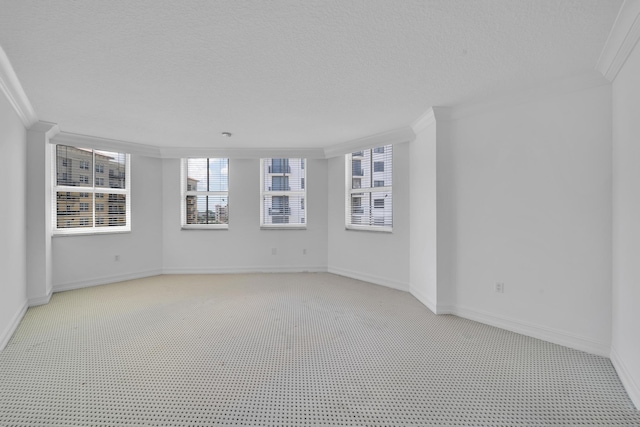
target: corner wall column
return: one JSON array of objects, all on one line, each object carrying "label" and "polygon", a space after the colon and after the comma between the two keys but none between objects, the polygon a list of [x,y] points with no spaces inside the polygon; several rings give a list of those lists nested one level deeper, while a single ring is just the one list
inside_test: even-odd
[{"label": "corner wall column", "polygon": [[58,125],[52,123],[38,122],[29,128],[27,132],[27,193],[26,197],[27,235],[27,295],[29,306],[46,304],[50,299],[52,291],[52,260],[51,237],[52,228],[51,215],[51,205],[52,201],[51,188],[51,170],[52,166],[50,141],[59,131]]}]

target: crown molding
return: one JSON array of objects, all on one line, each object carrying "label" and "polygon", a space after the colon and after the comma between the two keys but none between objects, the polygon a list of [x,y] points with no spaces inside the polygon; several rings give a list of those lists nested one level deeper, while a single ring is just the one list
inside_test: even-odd
[{"label": "crown molding", "polygon": [[0,89],[7,99],[26,128],[29,128],[38,121],[37,115],[25,93],[19,80],[4,50],[0,46]]},{"label": "crown molding", "polygon": [[410,125],[415,134],[417,134],[423,131],[431,126],[436,124],[437,121],[447,121],[452,119],[452,109],[449,107],[431,107],[421,116],[415,121]]},{"label": "crown molding", "polygon": [[595,68],[610,82],[614,80],[621,69],[640,38],[640,0],[626,0],[621,7]]},{"label": "crown molding", "polygon": [[31,132],[42,133],[46,135],[46,137],[50,139],[54,137],[59,134],[60,130],[59,126],[54,123],[42,121],[38,121],[28,128],[28,131]]},{"label": "crown molding", "polygon": [[[519,92],[506,94],[488,98],[481,102],[477,103],[462,104],[451,108],[447,108],[448,112],[445,115],[447,120],[454,120],[478,114],[490,112],[506,108],[541,100],[548,99],[578,91],[605,85],[611,83],[597,71],[592,70],[587,72],[541,84]],[[436,119],[440,120],[437,116]]]},{"label": "crown molding", "polygon": [[140,155],[150,157],[160,157],[160,149],[156,147],[148,145],[129,142],[83,135],[65,132],[61,132],[50,139],[50,143],[57,144],[68,145],[85,148],[112,150],[120,152],[124,152],[135,155]]},{"label": "crown molding", "polygon": [[411,128],[416,135],[425,130],[431,126],[436,124],[436,119],[435,114],[433,108],[429,108],[427,111],[411,124]]},{"label": "crown molding", "polygon": [[290,158],[320,159],[324,158],[324,151],[320,149],[290,148],[210,148],[194,147],[190,148],[176,147],[170,147],[166,148],[160,148],[161,158],[210,157],[235,158],[254,159],[275,157]]},{"label": "crown molding", "polygon": [[415,139],[416,135],[410,126],[400,128],[365,137],[334,145],[324,149],[324,158],[330,158],[339,156],[353,152],[362,149],[386,145],[395,144],[413,141]]}]

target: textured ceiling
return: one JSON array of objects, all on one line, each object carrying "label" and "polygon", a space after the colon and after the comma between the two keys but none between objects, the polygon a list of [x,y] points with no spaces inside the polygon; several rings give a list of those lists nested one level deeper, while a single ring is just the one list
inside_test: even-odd
[{"label": "textured ceiling", "polygon": [[[542,83],[593,70],[621,4],[621,0],[413,0],[211,1],[139,0],[113,1],[0,0],[0,44],[7,54],[40,120],[58,123],[63,131],[167,147],[236,147],[320,148],[408,125],[433,105],[446,106],[475,102],[492,95],[530,88]],[[219,135],[223,131],[234,132],[230,140]]]}]

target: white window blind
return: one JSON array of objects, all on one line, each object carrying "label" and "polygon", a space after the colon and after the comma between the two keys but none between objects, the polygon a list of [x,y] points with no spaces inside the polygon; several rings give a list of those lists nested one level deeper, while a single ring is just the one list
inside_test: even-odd
[{"label": "white window blind", "polygon": [[54,234],[72,234],[131,231],[130,168],[130,154],[60,145],[55,145],[53,175],[53,187],[52,220]]},{"label": "white window blind", "polygon": [[383,231],[391,231],[393,226],[392,182],[393,174],[393,165],[392,144],[379,147],[357,151],[346,155],[346,215],[345,222],[347,228]]},{"label": "white window blind", "polygon": [[261,160],[261,226],[265,228],[305,228],[307,220],[306,209],[306,178],[305,159],[295,158],[266,158]]},{"label": "white window blind", "polygon": [[226,158],[191,158],[182,160],[182,228],[228,229],[229,220],[229,181],[228,174],[230,161]]}]

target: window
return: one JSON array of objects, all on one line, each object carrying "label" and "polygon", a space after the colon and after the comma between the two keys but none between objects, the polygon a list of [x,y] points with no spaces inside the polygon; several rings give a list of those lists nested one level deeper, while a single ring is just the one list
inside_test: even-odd
[{"label": "window", "polygon": [[[53,173],[53,195],[54,199],[52,213],[53,230],[54,234],[101,233],[131,231],[130,202],[130,158],[129,154],[59,145],[55,145],[55,151]],[[99,178],[95,176],[99,168],[93,165],[105,165],[117,172],[119,179],[106,182],[104,178]],[[108,204],[109,220],[106,225],[105,201],[96,205],[95,198],[104,199],[104,194],[108,194]]]},{"label": "window", "polygon": [[306,174],[304,159],[294,158],[267,158],[261,160],[261,226],[265,228],[305,228],[305,219],[306,197],[305,182]]},{"label": "window", "polygon": [[227,229],[229,221],[228,187],[229,183],[228,175],[229,165],[229,158],[191,158],[182,160],[182,228]]},{"label": "window", "polygon": [[95,171],[97,173],[104,173],[104,165],[102,164],[96,164]]},{"label": "window", "polygon": [[271,191],[288,191],[290,190],[289,183],[289,177],[287,176],[273,176],[271,177],[272,181],[272,184],[270,188]]},{"label": "window", "polygon": [[356,152],[346,155],[346,215],[345,222],[346,228],[382,231],[391,231],[393,226],[392,215],[392,145],[374,148]]}]

